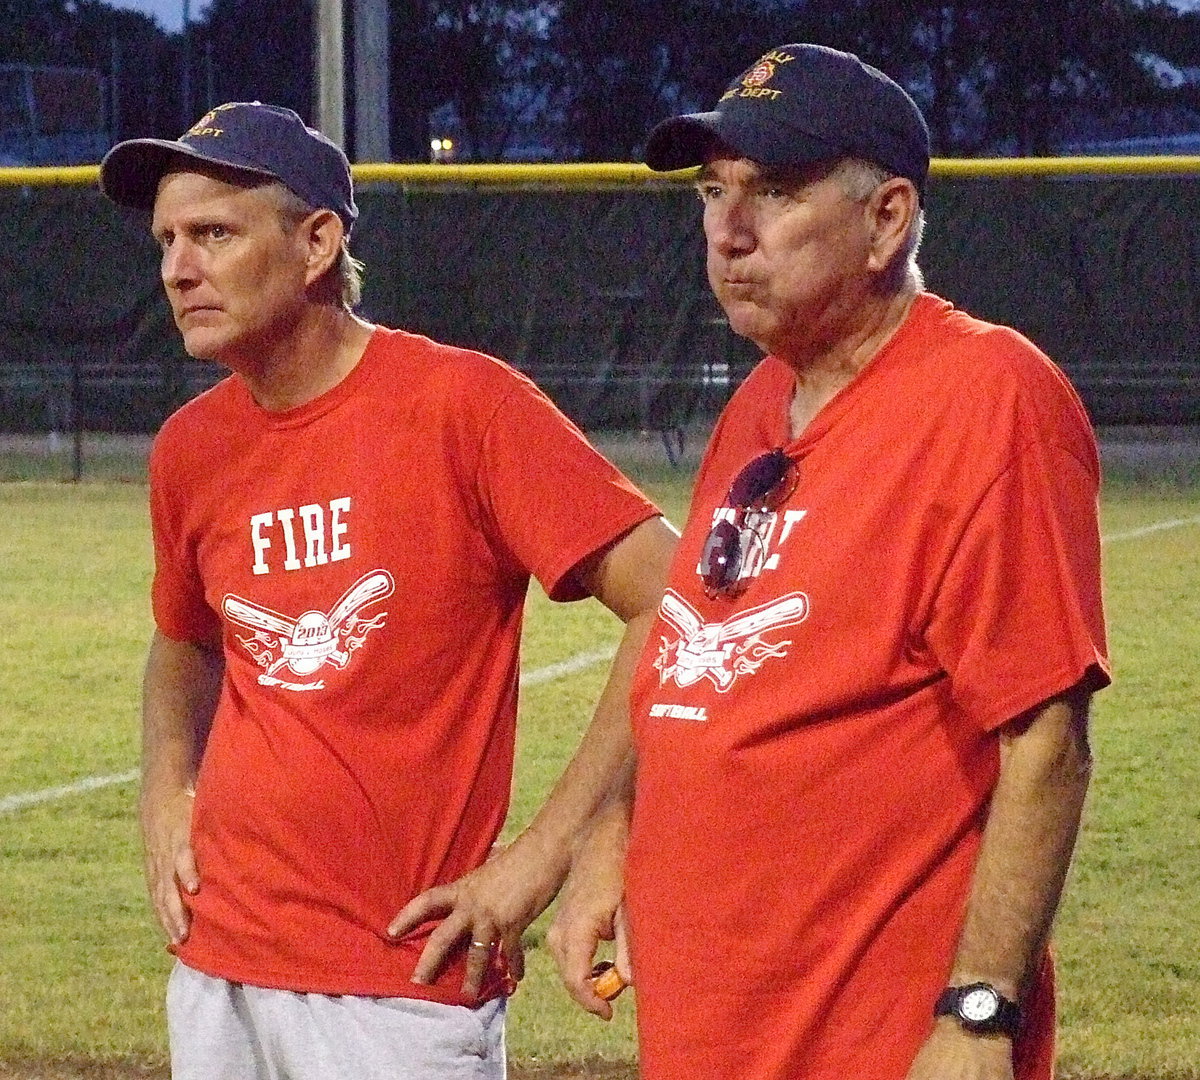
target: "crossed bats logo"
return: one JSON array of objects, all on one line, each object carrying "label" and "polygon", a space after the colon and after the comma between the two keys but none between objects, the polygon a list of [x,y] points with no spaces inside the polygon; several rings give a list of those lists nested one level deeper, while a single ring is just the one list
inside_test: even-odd
[{"label": "crossed bats logo", "polygon": [[777,600],[746,610],[725,621],[706,623],[689,603],[672,590],[667,590],[660,605],[660,615],[682,636],[673,642],[662,636],[655,666],[660,671],[660,686],[673,679],[680,688],[688,687],[707,677],[721,694],[730,690],[739,676],[756,672],[767,659],[785,656],[792,641],[766,642],[762,637],[763,633],[803,622],[809,614],[809,599],[803,592],[790,593]]},{"label": "crossed bats logo", "polygon": [[312,609],[294,619],[235,595],[226,594],[221,608],[229,620],[255,632],[252,637],[237,637],[265,671],[259,677],[260,682],[273,678],[285,667],[298,676],[312,675],[328,663],[342,670],[370,632],[385,625],[387,613],[382,612],[367,620],[360,615],[362,609],[391,595],[394,590],[394,580],[387,571],[377,570],[365,574],[348,589],[327,613]]}]

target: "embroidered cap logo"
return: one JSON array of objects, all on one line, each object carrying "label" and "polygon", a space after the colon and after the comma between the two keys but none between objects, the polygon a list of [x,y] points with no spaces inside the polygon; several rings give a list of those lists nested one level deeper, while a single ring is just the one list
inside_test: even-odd
[{"label": "embroidered cap logo", "polygon": [[221,135],[223,130],[218,124],[220,113],[237,107],[242,103],[228,103],[214,108],[205,113],[181,138],[186,139],[207,136],[216,137]]},{"label": "embroidered cap logo", "polygon": [[774,62],[765,58],[760,61],[742,77],[742,85],[748,88],[760,87],[769,81],[774,75],[776,71],[776,66]]}]

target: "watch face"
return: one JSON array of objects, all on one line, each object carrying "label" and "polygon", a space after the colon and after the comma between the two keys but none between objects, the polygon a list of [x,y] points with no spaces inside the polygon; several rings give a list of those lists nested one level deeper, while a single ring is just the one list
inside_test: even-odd
[{"label": "watch face", "polygon": [[970,1022],[981,1023],[989,1021],[995,1017],[999,1010],[999,1001],[995,992],[988,987],[975,987],[964,994],[961,1000],[960,1011],[962,1016]]}]

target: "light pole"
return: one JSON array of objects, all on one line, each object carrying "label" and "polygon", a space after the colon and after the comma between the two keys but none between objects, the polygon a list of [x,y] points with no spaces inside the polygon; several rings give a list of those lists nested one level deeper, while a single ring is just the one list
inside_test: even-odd
[{"label": "light pole", "polygon": [[183,123],[185,127],[191,124],[195,119],[192,114],[191,91],[190,20],[190,0],[182,0],[181,59],[181,107],[183,115]]},{"label": "light pole", "polygon": [[388,11],[387,0],[354,0],[353,14],[355,85],[355,114],[354,137],[355,160],[362,162],[385,162],[390,160],[390,115],[389,111],[390,69]]},{"label": "light pole", "polygon": [[344,37],[343,29],[344,17],[342,0],[318,0],[316,16],[317,126],[335,144],[345,147]]}]

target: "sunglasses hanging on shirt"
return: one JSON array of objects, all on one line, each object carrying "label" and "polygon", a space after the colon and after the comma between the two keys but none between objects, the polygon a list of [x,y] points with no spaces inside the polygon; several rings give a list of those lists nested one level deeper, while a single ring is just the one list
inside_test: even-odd
[{"label": "sunglasses hanging on shirt", "polygon": [[758,516],[774,512],[790,497],[797,483],[798,473],[797,463],[780,449],[776,448],[753,459],[737,474],[730,486],[724,505],[734,510],[733,518],[723,518],[714,524],[703,546],[700,562],[700,572],[706,594],[711,599],[735,597],[744,591],[750,580],[741,574],[752,562],[752,556],[762,554],[764,542],[758,528]]}]

